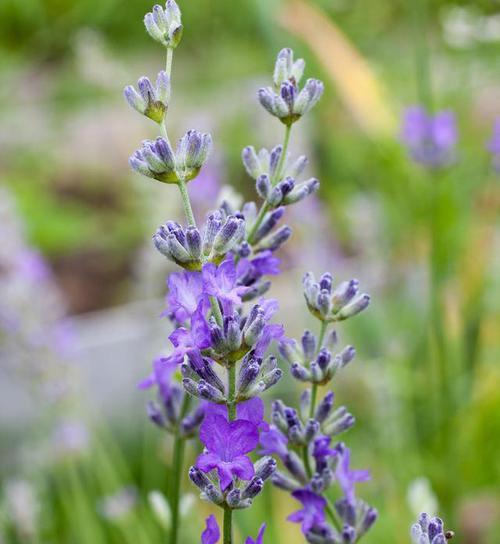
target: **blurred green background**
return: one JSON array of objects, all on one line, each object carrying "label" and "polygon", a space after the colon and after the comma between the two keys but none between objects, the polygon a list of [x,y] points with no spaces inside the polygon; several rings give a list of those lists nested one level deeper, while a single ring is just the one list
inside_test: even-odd
[{"label": "blurred green background", "polygon": [[[215,147],[208,183],[228,184],[249,198],[254,191],[239,162],[243,145],[277,145],[281,129],[260,111],[255,90],[269,80],[277,50],[288,45],[307,61],[306,76],[325,80],[326,94],[310,119],[297,129],[291,149],[306,150],[321,182],[319,210],[299,206],[290,221],[299,228],[284,257],[288,267],[276,293],[293,293],[305,268],[357,276],[373,295],[372,309],[342,329],[342,338],[358,347],[357,362],[333,384],[338,403],[345,403],[357,418],[357,426],[343,438],[352,447],[355,467],[370,467],[374,478],[359,493],[380,510],[380,518],[366,542],[408,542],[408,527],[421,506],[435,507],[457,533],[457,542],[479,544],[500,542],[500,382],[498,336],[498,181],[485,148],[495,117],[500,116],[500,3],[496,1],[308,0],[181,0],[185,32],[174,59],[174,95],[170,115],[174,135],[192,127],[212,131]],[[142,18],[152,5],[142,0],[0,0],[0,179],[22,237],[18,243],[39,251],[51,271],[51,286],[61,299],[61,316],[88,336],[79,342],[81,361],[94,360],[90,346],[100,345],[101,371],[114,364],[105,379],[95,372],[89,380],[84,363],[75,366],[78,386],[64,402],[46,401],[46,373],[31,368],[39,352],[16,341],[0,364],[1,380],[31,394],[13,398],[0,421],[0,542],[121,543],[165,542],[167,533],[147,496],[154,490],[166,491],[170,442],[148,423],[142,409],[145,394],[116,385],[120,338],[112,319],[123,315],[142,328],[145,320],[158,321],[167,267],[150,246],[149,237],[162,219],[181,216],[176,190],[136,177],[129,171],[127,159],[142,139],[154,136],[153,127],[129,110],[120,92],[143,75],[154,76],[164,63],[162,51],[143,31]],[[398,120],[405,106],[420,102],[424,80],[430,80],[433,105],[456,112],[460,135],[455,166],[432,176],[409,161],[398,140]],[[302,542],[298,528],[284,521],[294,506],[284,493],[269,488],[251,510],[239,513],[235,521],[242,535],[254,535],[263,519],[269,523],[268,543]],[[62,410],[85,421],[88,438],[56,455],[45,444]],[[15,309],[23,319],[47,324],[45,311],[35,312],[45,289],[31,276],[16,290]],[[185,542],[197,542],[208,506],[191,502],[186,496]],[[148,372],[156,348],[142,339],[143,354],[134,359],[132,381]],[[294,313],[283,313],[283,321],[292,334],[312,324],[297,302]],[[116,398],[116,408],[107,414],[94,399],[97,390]],[[288,379],[277,394],[296,404],[298,387]],[[304,241],[322,241],[317,257],[305,256]],[[169,325],[161,323],[156,335],[158,348],[165,345]],[[6,218],[0,224],[6,248],[11,238]],[[16,417],[26,401],[34,407],[24,418]],[[144,301],[153,301],[142,314],[136,310]],[[185,493],[195,493],[186,477]],[[191,460],[198,449],[187,450]]]}]

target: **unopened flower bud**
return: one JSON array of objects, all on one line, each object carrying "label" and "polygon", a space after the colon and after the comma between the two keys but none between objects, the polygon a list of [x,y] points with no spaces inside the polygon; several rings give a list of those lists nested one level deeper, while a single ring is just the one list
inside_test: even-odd
[{"label": "unopened flower bud", "polygon": [[182,37],[183,28],[181,22],[181,13],[175,0],[167,0],[165,7],[164,9],[159,5],[154,6],[152,12],[146,14],[144,21],[145,26],[148,33],[154,40],[169,48],[176,48]]}]

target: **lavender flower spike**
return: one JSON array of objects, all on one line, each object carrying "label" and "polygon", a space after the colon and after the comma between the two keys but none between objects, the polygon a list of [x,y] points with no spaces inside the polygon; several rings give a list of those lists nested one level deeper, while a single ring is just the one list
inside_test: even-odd
[{"label": "lavender flower spike", "polygon": [[165,71],[161,71],[157,78],[156,87],[153,86],[147,77],[140,78],[137,85],[138,91],[131,85],[124,88],[124,95],[130,106],[140,113],[158,123],[162,122],[167,111],[171,93],[170,84],[170,79]]},{"label": "lavender flower spike", "polygon": [[293,62],[293,53],[291,49],[284,49],[278,54],[273,77],[273,86],[259,89],[258,98],[262,106],[270,113],[281,120],[285,125],[289,126],[300,119],[304,115],[319,101],[324,89],[323,83],[316,79],[308,79],[301,90],[298,85],[302,76],[305,65],[303,59]]},{"label": "lavender flower spike", "polygon": [[156,41],[168,48],[176,48],[182,38],[183,28],[181,21],[181,13],[175,0],[167,0],[164,9],[159,5],[154,6],[152,12],[147,13],[144,19],[144,24],[149,35]]}]

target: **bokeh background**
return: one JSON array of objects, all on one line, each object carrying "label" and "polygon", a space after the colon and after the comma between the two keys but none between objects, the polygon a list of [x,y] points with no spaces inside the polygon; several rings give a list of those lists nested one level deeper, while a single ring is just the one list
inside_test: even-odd
[{"label": "bokeh background", "polygon": [[[216,149],[199,179],[189,186],[197,213],[201,215],[222,195],[252,197],[254,190],[239,161],[243,145],[270,146],[280,142],[282,128],[258,106],[255,90],[269,80],[277,50],[290,45],[307,61],[306,75],[324,79],[327,92],[317,108],[294,132],[291,148],[311,156],[310,172],[322,181],[318,198],[296,206],[288,219],[295,233],[283,256],[284,273],[271,292],[283,301],[281,315],[290,336],[313,324],[297,295],[304,270],[331,271],[338,280],[356,276],[373,296],[371,309],[339,330],[342,340],[357,346],[358,360],[333,384],[338,399],[356,415],[357,425],[344,438],[352,448],[356,468],[370,467],[373,477],[359,492],[380,510],[380,520],[365,540],[375,543],[408,543],[408,526],[421,509],[439,512],[456,531],[458,543],[500,543],[500,382],[498,332],[499,291],[498,178],[485,147],[496,116],[500,116],[500,5],[499,1],[377,0],[183,0],[184,38],[174,57],[174,94],[169,116],[171,134],[181,135],[188,128],[212,131]],[[149,237],[161,221],[183,217],[176,189],[131,174],[126,159],[143,138],[154,136],[154,126],[127,108],[121,89],[143,74],[153,78],[164,62],[162,51],[144,32],[141,18],[152,6],[145,0],[0,0],[0,543],[150,543],[166,541],[165,519],[159,506],[168,480],[169,440],[148,422],[143,409],[149,394],[137,391],[136,384],[149,370],[152,358],[166,345],[170,324],[160,317],[169,265],[153,248]],[[405,107],[431,98],[434,108],[454,110],[460,132],[456,163],[438,174],[427,173],[409,160],[399,140],[399,120]],[[236,515],[238,532],[254,535],[262,520],[267,520],[269,543],[302,542],[298,527],[284,521],[294,506],[284,493],[268,488],[252,509]],[[184,541],[197,543],[208,505],[200,506],[186,477],[184,502]],[[295,403],[299,386],[285,379],[278,394]],[[188,449],[186,464],[197,454],[195,445]]]}]

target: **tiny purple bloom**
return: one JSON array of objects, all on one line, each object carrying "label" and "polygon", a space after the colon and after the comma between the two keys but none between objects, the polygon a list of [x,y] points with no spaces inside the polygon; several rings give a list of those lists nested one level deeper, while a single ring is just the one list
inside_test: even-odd
[{"label": "tiny purple bloom", "polygon": [[239,281],[245,285],[250,285],[265,275],[278,275],[280,272],[280,259],[274,256],[270,250],[266,250],[259,253],[254,259],[241,259],[237,265],[237,277]]},{"label": "tiny purple bloom", "polygon": [[287,519],[290,521],[297,523],[301,523],[301,530],[304,535],[314,528],[323,526],[325,522],[325,515],[326,499],[306,489],[300,489],[293,492],[292,496],[303,504],[303,509],[291,514]]},{"label": "tiny purple bloom", "polygon": [[276,453],[278,455],[282,458],[286,456],[288,452],[287,446],[288,442],[288,438],[278,429],[274,425],[269,427],[269,431],[261,432],[260,437],[260,441],[261,449],[259,453],[262,455],[272,455]]},{"label": "tiny purple bloom", "polygon": [[280,341],[284,336],[284,328],[282,325],[274,324],[269,324],[265,326],[261,335],[254,347],[255,357],[263,357],[268,348],[272,341]]},{"label": "tiny purple bloom", "polygon": [[207,263],[203,265],[202,274],[204,291],[207,295],[214,296],[222,303],[224,314],[228,315],[232,313],[234,305],[239,305],[242,303],[241,296],[247,292],[248,288],[243,286],[236,286],[237,274],[236,267],[233,256],[229,255],[218,267],[212,263]]},{"label": "tiny purple bloom", "polygon": [[355,498],[354,487],[356,483],[370,480],[370,474],[368,470],[350,470],[350,450],[342,444],[338,444],[337,448],[340,455],[338,463],[335,471],[335,475],[347,501],[351,504],[355,504]]},{"label": "tiny purple bloom", "polygon": [[201,536],[201,544],[215,544],[219,541],[220,537],[220,530],[218,524],[214,515],[210,515],[206,520],[206,527]]},{"label": "tiny purple bloom", "polygon": [[184,272],[172,273],[168,279],[168,291],[167,301],[168,307],[167,314],[173,316],[177,322],[182,323],[189,319],[196,310],[200,301],[203,297],[203,284],[201,272],[182,271]]},{"label": "tiny purple bloom", "polygon": [[207,451],[198,457],[196,466],[205,473],[217,468],[222,490],[226,490],[232,482],[234,476],[244,480],[250,480],[254,475],[254,468],[250,459],[246,454],[254,450],[258,443],[259,436],[257,427],[249,421],[243,420],[237,420],[229,422],[221,415],[206,416],[200,428],[200,439],[205,446]]},{"label": "tiny purple bloom", "polygon": [[261,526],[258,534],[256,540],[254,540],[250,537],[247,537],[245,544],[263,544],[263,538],[264,532],[266,528],[266,524],[265,523],[261,525]]},{"label": "tiny purple bloom", "polygon": [[203,314],[203,308],[204,304],[202,300],[191,317],[191,328],[180,327],[171,333],[169,339],[175,348],[171,355],[165,358],[166,361],[171,361],[177,364],[182,364],[184,357],[190,350],[199,350],[208,348],[210,345],[210,331]]},{"label": "tiny purple bloom", "polygon": [[407,109],[403,118],[401,137],[411,156],[415,161],[429,167],[441,167],[450,164],[454,158],[454,150],[457,140],[457,131],[454,113],[447,111],[438,112],[435,116],[430,116],[421,106],[415,106]]},{"label": "tiny purple bloom", "polygon": [[331,437],[324,435],[322,435],[314,440],[313,455],[317,461],[322,460],[328,457],[335,456],[338,454],[338,450],[329,447],[331,441]]}]

